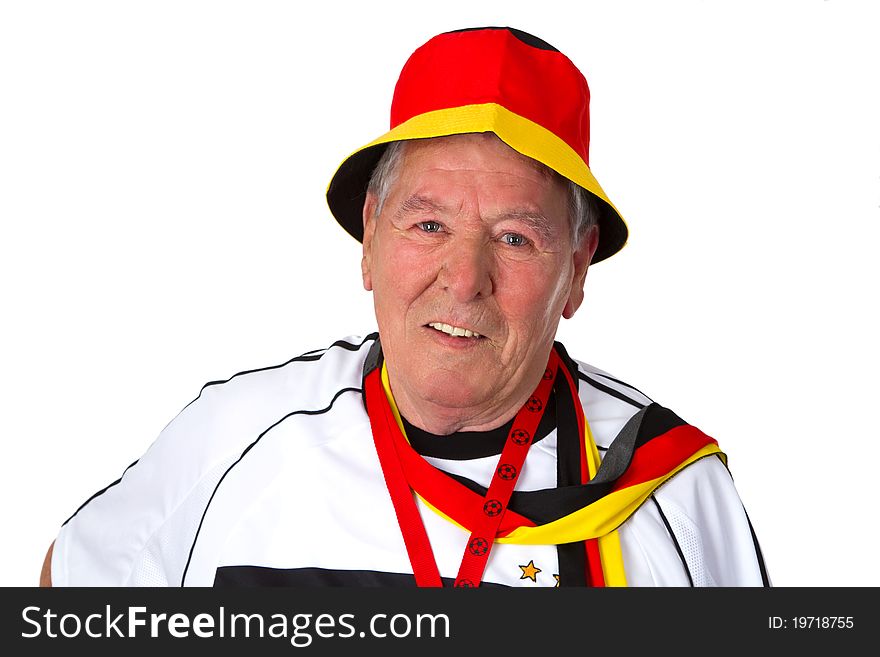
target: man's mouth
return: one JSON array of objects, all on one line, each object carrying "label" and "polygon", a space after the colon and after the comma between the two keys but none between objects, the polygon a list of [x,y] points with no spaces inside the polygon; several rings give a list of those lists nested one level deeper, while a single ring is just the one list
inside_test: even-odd
[{"label": "man's mouth", "polygon": [[455,337],[474,338],[479,338],[484,337],[477,333],[469,329],[438,322],[432,322],[426,325],[428,326],[442,332]]}]

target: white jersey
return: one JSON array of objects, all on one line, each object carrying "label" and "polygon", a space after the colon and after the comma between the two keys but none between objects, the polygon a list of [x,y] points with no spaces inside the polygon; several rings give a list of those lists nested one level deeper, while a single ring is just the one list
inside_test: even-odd
[{"label": "white jersey", "polygon": [[[321,351],[308,353],[278,366],[237,374],[227,381],[208,384],[161,433],[141,459],[127,469],[119,480],[91,498],[63,525],[56,540],[51,565],[53,586],[197,586],[230,585],[354,586],[414,586],[413,572],[376,452],[363,399],[363,364],[378,335],[363,338],[346,338]],[[619,529],[626,579],[630,586],[769,586],[758,544],[730,475],[719,457],[698,459],[667,481]],[[636,390],[576,360],[578,371],[578,396],[601,456],[629,418],[651,401]],[[559,558],[556,545],[495,544],[483,578],[483,586],[558,586]],[[450,582],[455,578],[470,534],[417,500],[441,576]],[[515,490],[532,491],[557,487],[556,430],[552,429],[530,449]],[[500,452],[471,457],[434,455],[424,457],[435,467],[481,486],[488,486]]]}]

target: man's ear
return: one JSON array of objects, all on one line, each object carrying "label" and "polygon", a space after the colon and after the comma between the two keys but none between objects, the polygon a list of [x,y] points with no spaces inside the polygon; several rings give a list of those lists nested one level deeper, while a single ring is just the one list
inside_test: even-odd
[{"label": "man's ear", "polygon": [[572,254],[574,272],[569,297],[563,310],[563,318],[568,319],[574,316],[584,299],[584,288],[587,271],[598,245],[599,231],[598,225],[593,225],[588,232],[581,240],[580,244]]},{"label": "man's ear", "polygon": [[364,227],[362,244],[363,248],[362,253],[362,277],[364,289],[368,291],[372,291],[372,277],[371,270],[372,242],[376,226],[376,218],[374,215],[378,200],[375,194],[367,192],[362,214]]}]

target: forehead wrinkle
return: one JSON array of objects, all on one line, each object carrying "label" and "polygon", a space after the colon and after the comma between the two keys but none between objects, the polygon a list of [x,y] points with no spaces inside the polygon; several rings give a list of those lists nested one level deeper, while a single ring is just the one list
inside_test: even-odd
[{"label": "forehead wrinkle", "polygon": [[446,207],[424,196],[418,194],[414,194],[406,198],[394,214],[398,218],[414,214],[445,214]]}]

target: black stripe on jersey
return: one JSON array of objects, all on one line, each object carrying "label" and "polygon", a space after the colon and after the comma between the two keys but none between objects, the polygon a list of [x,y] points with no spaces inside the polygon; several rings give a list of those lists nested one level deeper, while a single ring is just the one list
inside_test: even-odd
[{"label": "black stripe on jersey", "polygon": [[93,500],[104,493],[112,487],[120,483],[126,472],[140,460],[138,459],[129,465],[118,479],[107,486],[103,489],[95,493],[84,502],[62,525],[62,527],[75,517],[83,508]]},{"label": "black stripe on jersey", "polygon": [[602,377],[609,380],[626,387],[638,393],[651,401],[653,401],[650,397],[637,388],[625,382],[611,376],[607,374],[598,372],[592,372],[592,374]]},{"label": "black stripe on jersey", "polygon": [[690,587],[694,587],[694,584],[690,569],[685,558],[679,542],[666,517],[658,501],[654,495],[651,495],[651,499],[654,503],[666,529],[673,542],[689,581]]},{"label": "black stripe on jersey", "polygon": [[[416,588],[415,575],[404,573],[395,573],[367,570],[335,570],[310,567],[287,569],[243,565],[239,566],[222,566],[217,569],[213,587],[270,587],[275,586],[308,588],[323,587],[371,587],[394,588]],[[454,578],[442,578],[443,588],[453,588]],[[480,588],[505,587],[500,584],[481,582]]]},{"label": "black stripe on jersey", "polygon": [[367,341],[378,339],[378,333],[374,332],[364,337],[361,343],[356,345],[342,340],[336,341],[327,348],[322,350],[314,350],[290,359],[283,363],[265,367],[242,371],[235,374],[225,380],[211,381],[203,385],[197,397],[187,404],[188,407],[199,398],[206,388],[212,386],[226,383],[239,376],[264,371],[281,368],[293,362],[307,362],[319,360],[324,355],[332,348],[337,347],[354,352],[358,351]]},{"label": "black stripe on jersey", "polygon": [[[432,434],[413,425],[401,415],[407,438],[414,450],[424,457],[431,457],[449,460],[467,460],[500,455],[507,440],[515,418],[511,418],[506,424],[491,430],[482,432],[463,431],[444,436]],[[551,392],[546,411],[543,415],[532,439],[531,444],[539,442],[548,436],[556,426],[557,415],[555,402],[556,392]]]},{"label": "black stripe on jersey", "polygon": [[615,389],[601,383],[579,371],[577,377],[595,388],[627,403],[630,404],[639,409],[643,409],[646,405],[630,398],[621,392]]},{"label": "black stripe on jersey", "polygon": [[205,518],[211,503],[217,491],[225,478],[229,473],[262,438],[266,434],[275,427],[288,418],[295,415],[318,415],[323,414],[331,410],[335,402],[343,393],[350,392],[362,393],[362,389],[353,387],[346,387],[336,392],[329,403],[325,408],[316,410],[302,409],[288,413],[261,432],[253,442],[247,446],[238,459],[229,466],[216,485],[205,507],[190,549],[186,565],[181,578],[181,586],[183,586],[198,537]]},{"label": "black stripe on jersey", "polygon": [[[748,514],[743,504],[743,512],[747,520],[752,538],[757,560],[759,565],[759,569],[761,573],[763,586],[766,587],[771,587],[762,552],[756,535]],[[716,454],[717,455],[727,471],[729,476],[733,479],[732,473],[730,471],[728,466],[720,456]]]},{"label": "black stripe on jersey", "polygon": [[748,523],[756,554],[761,574],[763,585],[765,587],[770,587],[770,583],[763,556],[761,549],[751,522],[743,506],[743,511],[746,517]]},{"label": "black stripe on jersey", "polygon": [[361,343],[357,344],[350,343],[343,340],[339,340],[331,344],[329,347],[309,351],[292,360],[311,360],[319,358],[325,352],[334,347],[339,347],[354,352],[358,351],[365,343],[365,342],[378,336],[378,333],[371,333],[364,338]]}]

